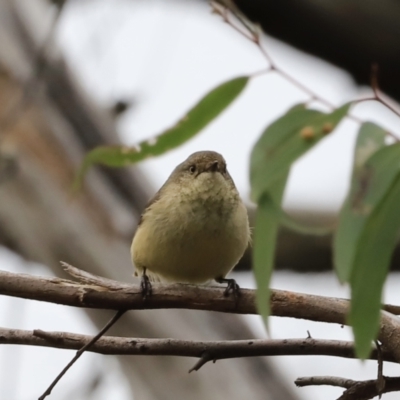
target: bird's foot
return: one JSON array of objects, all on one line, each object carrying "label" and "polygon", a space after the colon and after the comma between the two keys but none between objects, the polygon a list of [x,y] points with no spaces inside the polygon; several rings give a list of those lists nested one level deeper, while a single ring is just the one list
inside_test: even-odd
[{"label": "bird's foot", "polygon": [[142,296],[144,300],[145,299],[152,294],[152,286],[149,278],[147,274],[146,273],[146,268],[144,268],[143,271],[140,284]]},{"label": "bird's foot", "polygon": [[238,298],[240,295],[240,287],[235,280],[236,279],[228,279],[220,277],[215,279],[217,283],[227,283],[227,286],[224,292],[224,296],[229,296],[229,295],[231,291],[235,298]]}]

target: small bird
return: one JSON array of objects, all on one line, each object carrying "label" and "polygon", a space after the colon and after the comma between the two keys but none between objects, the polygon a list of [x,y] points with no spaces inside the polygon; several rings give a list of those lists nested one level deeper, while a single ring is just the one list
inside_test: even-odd
[{"label": "small bird", "polygon": [[201,151],[192,154],[183,162],[177,166],[164,184],[148,204],[142,215],[131,246],[132,259],[136,269],[135,276],[142,275],[141,285],[143,295],[151,294],[151,282],[167,282],[201,284],[214,280],[220,283],[227,283],[226,295],[232,290],[236,296],[239,292],[239,287],[234,280],[225,278],[238,262],[248,246],[250,239],[250,231],[247,212],[233,181],[227,170],[226,163],[222,155],[213,151]]}]

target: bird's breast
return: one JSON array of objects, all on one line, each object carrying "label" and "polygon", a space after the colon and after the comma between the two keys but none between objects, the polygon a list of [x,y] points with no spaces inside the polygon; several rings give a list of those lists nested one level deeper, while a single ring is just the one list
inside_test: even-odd
[{"label": "bird's breast", "polygon": [[215,193],[215,188],[208,191],[203,190],[194,197],[193,190],[189,193],[181,192],[171,196],[167,196],[155,204],[146,214],[142,224],[136,234],[132,246],[132,251],[135,264],[138,268],[147,267],[150,272],[166,280],[181,282],[196,283],[206,282],[219,276],[224,276],[236,265],[247,246],[249,235],[247,212],[239,197],[235,194],[231,196],[224,193]]}]

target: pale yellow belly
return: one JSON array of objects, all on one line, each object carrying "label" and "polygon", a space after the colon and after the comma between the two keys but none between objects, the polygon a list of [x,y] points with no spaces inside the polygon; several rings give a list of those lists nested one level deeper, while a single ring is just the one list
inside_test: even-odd
[{"label": "pale yellow belly", "polygon": [[213,221],[210,225],[206,223],[202,226],[189,226],[181,232],[164,231],[159,229],[152,230],[144,226],[139,229],[132,244],[132,254],[134,263],[140,275],[146,266],[149,277],[153,280],[168,281],[186,283],[204,283],[215,278],[224,277],[237,263],[247,247],[249,234],[248,229],[247,215],[243,215],[243,218],[235,219],[235,224],[229,221]]}]

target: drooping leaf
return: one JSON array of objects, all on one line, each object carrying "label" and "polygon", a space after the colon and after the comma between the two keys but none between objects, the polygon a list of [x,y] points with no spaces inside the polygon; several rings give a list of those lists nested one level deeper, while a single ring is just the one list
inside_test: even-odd
[{"label": "drooping leaf", "polygon": [[359,240],[364,226],[373,209],[377,206],[391,185],[399,169],[396,165],[396,161],[400,156],[400,145],[384,147],[384,140],[386,133],[383,129],[371,123],[365,123],[360,129],[355,149],[353,171],[350,191],[340,213],[337,230],[334,239],[334,265],[340,281],[344,282],[349,281]]},{"label": "drooping leaf", "polygon": [[115,167],[120,167],[141,161],[148,157],[160,155],[167,151],[177,147],[193,137],[198,133],[228,107],[239,95],[247,85],[249,77],[238,77],[220,85],[207,94],[172,127],[160,134],[148,140],[144,140],[137,145],[132,147],[124,146],[104,146],[98,147],[91,151],[87,154],[79,171],[74,184],[75,188],[79,187],[84,176],[88,168],[94,164],[100,164]]},{"label": "drooping leaf", "polygon": [[366,358],[371,350],[371,343],[376,337],[379,325],[379,319],[383,284],[387,275],[391,257],[400,227],[400,215],[399,211],[400,197],[400,143],[385,147],[384,139],[386,132],[381,128],[373,124],[368,123],[363,125],[360,130],[356,146],[352,181],[349,195],[341,211],[338,228],[335,238],[334,249],[336,270],[341,280],[350,282],[351,290],[351,306],[349,321],[353,328],[357,355],[361,358]]},{"label": "drooping leaf", "polygon": [[364,165],[367,160],[377,151],[385,146],[385,140],[387,133],[383,128],[371,122],[364,122],[360,127],[356,143],[354,154],[354,159],[352,177],[352,181],[358,179],[358,175],[361,169]]},{"label": "drooping leaf", "polygon": [[286,184],[288,173],[282,179],[277,182],[270,188],[270,192],[265,193],[259,201],[256,216],[253,249],[253,254],[254,272],[257,285],[257,291],[256,298],[258,310],[265,323],[270,313],[270,294],[269,285],[274,265],[276,243],[278,231],[280,223],[281,203],[284,189]]},{"label": "drooping leaf", "polygon": [[264,132],[254,147],[251,155],[250,176],[252,195],[253,200],[257,202],[259,198],[263,195],[274,182],[280,179],[296,160],[310,149],[329,133],[333,131],[347,113],[351,104],[346,104],[328,114],[298,106],[291,109],[283,116],[270,125]]},{"label": "drooping leaf", "polygon": [[[350,280],[351,286],[351,306],[349,320],[353,328],[357,356],[363,359],[367,358],[371,351],[371,342],[376,338],[379,328],[382,290],[389,268],[392,253],[395,247],[400,227],[400,173],[398,173],[386,194],[380,203],[372,212],[366,223],[360,238]],[[396,164],[395,169],[398,169]]]},{"label": "drooping leaf", "polygon": [[322,236],[330,234],[335,230],[335,223],[327,221],[323,224],[314,225],[308,222],[299,221],[294,217],[290,215],[283,210],[282,209],[280,219],[281,225],[297,233],[318,236]]},{"label": "drooping leaf", "polygon": [[348,104],[330,114],[326,114],[315,110],[307,110],[304,105],[298,105],[292,108],[282,117],[268,127],[254,147],[251,155],[250,176],[253,199],[258,203],[255,228],[254,249],[254,268],[257,285],[257,302],[260,313],[265,321],[270,311],[269,300],[270,296],[269,283],[273,267],[277,235],[279,226],[283,213],[281,206],[283,191],[286,184],[289,169],[294,161],[335,128],[348,111]]}]

